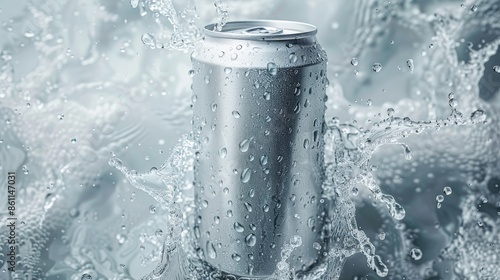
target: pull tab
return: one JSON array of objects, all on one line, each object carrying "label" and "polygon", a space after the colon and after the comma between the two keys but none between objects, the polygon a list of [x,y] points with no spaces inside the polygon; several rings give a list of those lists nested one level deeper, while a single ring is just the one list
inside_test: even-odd
[{"label": "pull tab", "polygon": [[275,34],[279,34],[283,33],[283,30],[278,28],[271,27],[259,26],[260,27],[255,27],[249,28],[243,31],[244,34],[257,35],[268,34],[270,35]]}]

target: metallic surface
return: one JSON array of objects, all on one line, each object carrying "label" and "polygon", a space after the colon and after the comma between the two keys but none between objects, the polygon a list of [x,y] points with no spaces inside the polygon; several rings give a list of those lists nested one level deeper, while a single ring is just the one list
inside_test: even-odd
[{"label": "metallic surface", "polygon": [[[326,201],[322,200],[323,140],[326,76],[326,54],[317,43],[310,25],[303,25],[304,34],[300,34],[300,23],[259,21],[242,28],[239,21],[237,29],[230,22],[224,27],[232,32],[218,32],[224,34],[239,34],[239,39],[231,35],[226,38],[219,34],[212,36],[213,32],[208,25],[204,43],[192,54],[193,72],[193,129],[197,139],[201,144],[195,166],[195,183],[198,220],[194,230],[207,262],[226,273],[242,276],[264,277],[272,274],[281,258],[282,245],[289,244],[292,236],[297,235],[302,238],[302,245],[294,250],[287,262],[305,270],[317,262],[322,252],[315,243],[323,244],[321,234]],[[246,36],[245,32],[255,32],[255,27],[266,29],[257,36]],[[262,38],[268,30],[269,35],[266,39]]]}]

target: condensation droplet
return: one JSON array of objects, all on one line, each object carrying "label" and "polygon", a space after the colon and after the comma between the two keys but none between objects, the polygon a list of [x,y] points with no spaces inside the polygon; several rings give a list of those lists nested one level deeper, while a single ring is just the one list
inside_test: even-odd
[{"label": "condensation droplet", "polygon": [[219,149],[219,152],[218,153],[220,158],[225,158],[227,155],[227,150],[224,146],[223,148]]},{"label": "condensation droplet", "polygon": [[209,241],[207,241],[206,244],[206,252],[209,258],[214,259],[218,258],[217,257],[217,252],[214,245]]},{"label": "condensation droplet", "polygon": [[248,234],[245,238],[245,242],[247,246],[251,247],[255,246],[257,239],[256,241],[256,237],[255,234],[252,233]]},{"label": "condensation droplet", "polygon": [[241,256],[235,253],[233,254],[231,255],[233,256],[231,256],[234,261],[239,262],[241,260]]},{"label": "condensation droplet", "polygon": [[251,139],[245,139],[240,142],[239,147],[240,151],[243,152],[247,152],[249,148],[250,144],[250,143],[253,138],[249,138]]},{"label": "condensation droplet", "polygon": [[246,183],[250,180],[251,176],[251,170],[249,168],[245,168],[241,174],[240,179],[242,183]]},{"label": "condensation droplet", "polygon": [[267,69],[268,73],[272,75],[273,76],[275,76],[277,74],[278,68],[276,64],[272,62],[269,62],[267,65]]}]

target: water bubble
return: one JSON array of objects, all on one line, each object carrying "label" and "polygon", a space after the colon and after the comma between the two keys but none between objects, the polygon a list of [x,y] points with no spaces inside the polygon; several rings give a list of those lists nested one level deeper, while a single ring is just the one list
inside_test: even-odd
[{"label": "water bubble", "polygon": [[239,119],[241,116],[239,112],[235,110],[233,112],[232,110],[232,115],[234,118]]},{"label": "water bubble", "polygon": [[273,76],[275,76],[276,75],[278,70],[278,66],[274,63],[273,62],[269,62],[267,65],[267,69],[268,73],[272,75]]},{"label": "water bubble", "polygon": [[423,255],[421,250],[417,248],[414,248],[410,250],[410,254],[411,258],[415,260],[419,260],[421,259]]},{"label": "water bubble", "polygon": [[445,186],[443,190],[444,194],[447,195],[451,195],[452,193],[452,188],[448,186]]},{"label": "water bubble", "polygon": [[219,149],[219,152],[218,153],[220,158],[225,158],[227,155],[227,150],[224,146],[223,148]]},{"label": "water bubble", "polygon": [[251,176],[251,170],[249,168],[245,168],[241,174],[240,179],[242,183],[246,183],[250,180]]},{"label": "water bubble", "polygon": [[289,62],[292,63],[296,63],[298,59],[297,55],[295,53],[291,53],[289,56]]},{"label": "water bubble", "polygon": [[155,36],[149,33],[145,33],[141,36],[141,40],[143,43],[144,44],[148,46],[152,49],[156,48],[156,40]]},{"label": "water bubble", "polygon": [[493,68],[494,72],[499,73],[500,73],[500,66],[498,65],[497,65],[493,66]]},{"label": "water bubble", "polygon": [[408,59],[406,62],[406,64],[409,69],[411,73],[413,73],[414,67],[414,63],[412,59]]},{"label": "water bubble", "polygon": [[379,63],[374,63],[372,67],[372,69],[373,71],[378,73],[379,72],[381,71],[382,67],[383,66]]},{"label": "water bubble", "polygon": [[358,62],[357,58],[352,58],[350,62],[352,64],[350,65],[357,66],[359,62]]},{"label": "water bubble", "polygon": [[249,234],[245,237],[245,242],[247,246],[251,247],[255,246],[256,242],[256,238],[255,234],[251,233]]}]

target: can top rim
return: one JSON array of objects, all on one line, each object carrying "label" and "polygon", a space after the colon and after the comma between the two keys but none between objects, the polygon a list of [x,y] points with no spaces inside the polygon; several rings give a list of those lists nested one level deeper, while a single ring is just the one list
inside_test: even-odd
[{"label": "can top rim", "polygon": [[312,36],[317,33],[317,28],[313,25],[301,22],[280,20],[247,20],[243,21],[234,21],[228,22],[223,26],[221,31],[215,31],[215,24],[210,24],[205,26],[204,31],[205,35],[212,37],[232,39],[257,40],[286,40],[303,38]]}]

